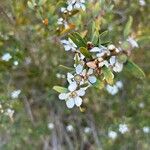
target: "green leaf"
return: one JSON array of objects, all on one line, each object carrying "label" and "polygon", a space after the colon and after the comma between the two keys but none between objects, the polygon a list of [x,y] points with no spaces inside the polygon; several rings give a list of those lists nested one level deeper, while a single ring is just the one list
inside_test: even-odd
[{"label": "green leaf", "polygon": [[92,55],[91,54],[85,47],[80,47],[80,52],[87,58],[88,58],[92,59]]},{"label": "green leaf", "polygon": [[32,2],[28,1],[27,4],[30,9],[34,9],[34,4]]},{"label": "green leaf", "polygon": [[59,93],[67,93],[68,91],[68,89],[60,86],[54,86],[53,89],[54,90],[58,92]]},{"label": "green leaf", "polygon": [[81,37],[79,33],[75,32],[73,33],[68,35],[69,38],[79,47],[86,47],[86,41]]},{"label": "green leaf", "polygon": [[131,15],[128,20],[128,21],[125,26],[124,33],[123,33],[125,38],[129,35],[131,31],[131,27],[133,22],[133,19]]},{"label": "green leaf", "polygon": [[59,65],[59,67],[67,71],[74,71],[74,69],[73,68],[62,65]]},{"label": "green leaf", "polygon": [[104,83],[101,81],[97,79],[96,83],[93,84],[94,87],[99,89],[103,89],[104,87]]},{"label": "green leaf", "polygon": [[101,45],[108,44],[110,42],[109,37],[109,31],[105,30],[107,31],[102,32],[99,36],[99,45]]},{"label": "green leaf", "polygon": [[126,68],[128,71],[129,72],[135,76],[137,78],[143,79],[145,76],[145,74],[140,67],[135,64],[135,63],[130,60],[128,60],[125,66],[126,66]]},{"label": "green leaf", "polygon": [[78,32],[74,32],[73,35],[75,37],[79,40],[77,41],[81,41],[80,42],[83,47],[86,47],[86,41],[82,38]]},{"label": "green leaf", "polygon": [[40,6],[46,3],[47,0],[39,0],[39,3],[38,3]]},{"label": "green leaf", "polygon": [[114,75],[110,69],[111,68],[107,68],[105,65],[102,69],[102,72],[108,84],[113,84]]}]

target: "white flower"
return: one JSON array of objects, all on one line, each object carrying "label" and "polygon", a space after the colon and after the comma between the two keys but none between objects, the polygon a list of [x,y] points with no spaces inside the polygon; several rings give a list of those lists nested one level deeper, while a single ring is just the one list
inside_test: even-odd
[{"label": "white flower", "polygon": [[11,119],[13,117],[14,111],[15,110],[13,110],[9,108],[8,108],[5,113],[5,115],[9,116]]},{"label": "white flower", "polygon": [[123,84],[122,81],[118,81],[117,80],[116,85],[119,89],[122,89],[123,88]]},{"label": "white flower", "polygon": [[114,140],[115,139],[117,138],[117,133],[114,131],[109,131],[108,133],[108,137]]},{"label": "white flower", "polygon": [[16,90],[11,93],[11,98],[16,99],[14,98],[18,98],[18,97],[21,92],[21,90]]},{"label": "white flower", "polygon": [[96,82],[97,78],[96,78],[94,74],[93,76],[93,69],[89,69],[88,71],[82,67],[84,66],[80,64],[78,65],[77,65],[75,69],[76,71],[75,75],[70,74],[72,73],[67,73],[67,79],[70,84],[69,88],[71,86],[72,88],[72,84],[75,86],[84,84],[84,83],[88,83],[93,84]]},{"label": "white flower", "polygon": [[83,69],[83,66],[79,64],[78,66],[77,64],[76,70],[76,74],[80,75],[84,78],[88,80],[86,81],[88,81],[92,84],[94,84],[95,83],[97,79],[96,78],[93,74],[93,69],[90,68],[88,71],[85,69]]},{"label": "white flower", "polygon": [[85,11],[86,7],[85,6],[85,0],[69,0],[67,1],[68,5],[67,10],[70,11],[72,11],[74,9],[81,9]]},{"label": "white flower", "polygon": [[139,0],[139,4],[142,6],[145,6],[146,4],[145,0]]},{"label": "white flower", "polygon": [[102,46],[98,47],[93,47],[90,51],[90,52],[94,52],[98,54],[95,55],[98,57],[103,57],[105,54],[110,55],[110,53],[107,49],[106,47]]},{"label": "white flower", "polygon": [[106,89],[108,92],[109,93],[112,95],[114,95],[118,93],[118,87],[116,85],[110,86],[112,85],[108,85],[107,84]]},{"label": "white flower", "polygon": [[68,132],[72,132],[74,129],[72,125],[68,125],[67,127],[66,125],[66,129]]},{"label": "white flower", "polygon": [[143,132],[145,133],[149,133],[150,131],[150,127],[146,126],[144,127],[143,128]]},{"label": "white flower", "polygon": [[66,22],[62,17],[58,19],[57,23],[58,25],[62,25],[66,28],[65,29],[69,27],[67,20]]},{"label": "white flower", "polygon": [[74,52],[75,51],[76,51],[77,46],[75,44],[69,37],[68,40],[61,40],[61,43],[64,45],[65,51],[70,51],[70,50]]},{"label": "white flower", "polygon": [[106,89],[108,92],[109,93],[112,95],[114,95],[118,93],[119,89],[122,89],[123,88],[123,84],[122,81],[117,81],[114,85],[110,86],[112,85],[108,85],[107,84]]},{"label": "white flower", "polygon": [[144,102],[140,102],[142,103],[139,103],[139,107],[142,108],[146,107],[145,106]]},{"label": "white flower", "polygon": [[132,48],[138,48],[139,46],[136,40],[131,37],[130,37],[126,40],[131,44]]},{"label": "white flower", "polygon": [[2,56],[2,60],[4,61],[8,61],[13,57],[9,54],[11,53],[6,53]]},{"label": "white flower", "polygon": [[116,72],[121,72],[123,69],[123,64],[118,62],[117,58],[115,57],[117,56],[111,56],[110,61],[109,59],[110,65],[114,68],[112,69]]},{"label": "white flower", "polygon": [[81,107],[82,102],[82,98],[81,97],[85,95],[85,90],[86,89],[82,88],[78,90],[76,90],[77,86],[75,85],[75,81],[73,86],[73,84],[69,86],[71,87],[67,89],[70,91],[67,93],[63,93],[59,94],[59,99],[62,100],[66,100],[66,104],[68,108],[73,108],[75,105],[79,107],[80,105]]},{"label": "white flower", "polygon": [[89,134],[91,132],[91,128],[89,127],[85,127],[84,129],[84,133]]},{"label": "white flower", "polygon": [[19,63],[18,61],[14,61],[13,63],[16,67]]},{"label": "white flower", "polygon": [[119,131],[123,134],[129,131],[128,126],[125,124],[120,124],[119,127]]},{"label": "white flower", "polygon": [[48,127],[50,130],[54,129],[54,124],[52,123],[48,123]]}]

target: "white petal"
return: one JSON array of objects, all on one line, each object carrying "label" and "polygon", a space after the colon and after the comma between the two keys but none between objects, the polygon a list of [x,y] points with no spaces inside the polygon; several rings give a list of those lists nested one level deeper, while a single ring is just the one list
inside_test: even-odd
[{"label": "white petal", "polygon": [[72,99],[68,99],[66,102],[67,107],[69,108],[73,108],[75,104],[74,99],[70,98]]},{"label": "white petal", "polygon": [[84,76],[85,76],[87,72],[85,68],[84,70],[83,70],[81,75]]},{"label": "white petal", "polygon": [[68,44],[70,43],[66,40],[61,40],[61,43],[64,44]]},{"label": "white petal", "polygon": [[68,45],[64,45],[65,51],[67,51],[71,50],[71,47]]},{"label": "white petal", "polygon": [[86,9],[85,5],[83,4],[82,3],[81,7],[84,12]]},{"label": "white petal", "polygon": [[81,3],[77,3],[73,6],[78,9],[81,7],[80,4]]},{"label": "white petal", "polygon": [[71,92],[74,91],[75,91],[77,87],[77,83],[75,82],[71,82],[68,88],[70,92],[71,90]]},{"label": "white petal", "polygon": [[80,107],[78,106],[81,106],[82,102],[82,98],[78,97],[77,97],[74,99],[76,106]]},{"label": "white petal", "polygon": [[60,100],[64,100],[68,98],[68,94],[64,93],[60,93],[62,94],[59,94],[59,98]]},{"label": "white petal", "polygon": [[85,90],[82,88],[78,90],[77,93],[79,96],[84,96],[85,94]]},{"label": "white petal", "polygon": [[109,61],[110,61],[110,64],[113,65],[114,65],[116,61],[116,57],[114,56],[112,56]]},{"label": "white petal", "polygon": [[123,64],[118,62],[117,62],[114,67],[113,70],[116,72],[121,72],[123,68]]},{"label": "white petal", "polygon": [[76,73],[78,74],[82,74],[81,73],[83,69],[83,66],[79,64],[80,65],[76,65],[78,66],[74,69],[76,69]]},{"label": "white petal", "polygon": [[122,81],[118,81],[117,80],[116,85],[119,89],[122,89],[123,85]]},{"label": "white petal", "polygon": [[89,75],[93,74],[93,69],[90,68],[87,73]]},{"label": "white petal", "polygon": [[96,78],[95,76],[89,76],[88,81],[89,79],[89,82],[93,84],[94,83],[95,83],[97,79]]},{"label": "white petal", "polygon": [[100,49],[97,47],[95,47],[91,49],[90,52],[100,52]]},{"label": "white petal", "polygon": [[67,73],[67,78],[71,79],[75,77],[70,73]]},{"label": "white petal", "polygon": [[72,11],[73,8],[71,4],[69,5],[68,5],[67,9],[68,11]]}]

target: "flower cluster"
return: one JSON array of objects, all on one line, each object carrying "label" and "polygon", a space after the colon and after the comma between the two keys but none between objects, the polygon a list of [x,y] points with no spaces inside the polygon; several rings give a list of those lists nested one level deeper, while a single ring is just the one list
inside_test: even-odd
[{"label": "flower cluster", "polygon": [[86,42],[80,37],[78,33],[75,33],[84,44],[80,46],[77,43],[81,41],[75,42],[74,38],[70,38],[61,40],[62,45],[63,44],[65,51],[69,51],[74,53],[74,67],[70,69],[72,70],[69,72],[67,72],[67,76],[68,86],[65,90],[57,91],[59,90],[55,89],[56,91],[60,92],[59,99],[61,100],[65,100],[68,108],[72,108],[75,106],[81,107],[83,100],[83,96],[85,95],[86,91],[89,87],[93,86],[100,89],[104,86],[106,85],[106,90],[113,95],[115,95],[122,87],[123,86],[121,81],[116,82],[115,86],[114,84],[113,86],[114,75],[113,71],[117,73],[122,71],[123,69],[124,63],[126,62],[127,58],[127,54],[120,48],[118,48],[112,44],[108,44],[107,46],[102,45],[96,46],[91,42]]},{"label": "flower cluster", "polygon": [[61,10],[61,12],[65,13],[73,11],[75,9],[80,9],[85,10],[86,9],[85,4],[85,0],[67,0],[67,6],[66,7],[62,7]]},{"label": "flower cluster", "polygon": [[66,5],[60,8],[61,16],[58,20],[57,23],[58,25],[64,27],[64,29],[68,29],[70,24],[69,24],[67,15],[72,15],[72,12],[76,10],[81,10],[85,11],[86,7],[85,6],[85,0],[67,0],[66,4],[64,4]]}]

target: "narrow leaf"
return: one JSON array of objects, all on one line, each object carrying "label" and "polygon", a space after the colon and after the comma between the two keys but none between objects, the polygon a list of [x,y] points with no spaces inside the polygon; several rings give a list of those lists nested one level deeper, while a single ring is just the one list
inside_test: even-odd
[{"label": "narrow leaf", "polygon": [[130,34],[131,30],[131,25],[132,27],[133,20],[132,16],[130,16],[127,23],[126,23],[124,31],[124,37],[126,37]]},{"label": "narrow leaf", "polygon": [[129,70],[127,71],[131,73],[137,78],[143,79],[145,76],[145,74],[140,67],[135,64],[135,63],[130,60],[128,60],[125,66],[126,66],[126,69]]},{"label": "narrow leaf", "polygon": [[92,55],[91,54],[86,48],[82,47],[80,47],[80,52],[87,58],[88,58],[92,59]]},{"label": "narrow leaf", "polygon": [[73,68],[62,65],[59,65],[59,67],[67,71],[73,71],[74,69]]},{"label": "narrow leaf", "polygon": [[107,68],[106,66],[102,68],[102,72],[108,84],[113,84],[114,75],[110,69],[111,68]]},{"label": "narrow leaf", "polygon": [[109,31],[105,30],[107,31],[102,32],[99,36],[99,45],[101,45],[108,44],[110,42],[109,37]]},{"label": "narrow leaf", "polygon": [[54,90],[60,93],[64,93],[68,92],[68,89],[60,86],[54,86],[53,89]]}]

